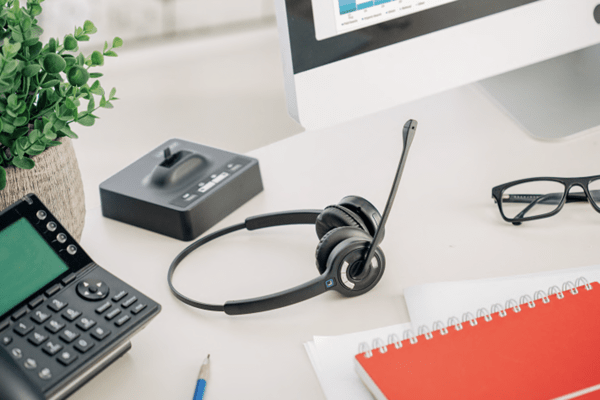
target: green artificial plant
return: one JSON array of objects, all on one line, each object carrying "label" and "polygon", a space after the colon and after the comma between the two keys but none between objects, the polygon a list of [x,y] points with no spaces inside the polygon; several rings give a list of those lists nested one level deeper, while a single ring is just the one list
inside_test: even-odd
[{"label": "green artificial plant", "polygon": [[39,154],[51,147],[62,144],[57,139],[63,137],[78,138],[70,126],[74,121],[84,126],[92,126],[97,116],[93,113],[100,108],[113,108],[111,100],[116,100],[114,87],[107,96],[98,79],[103,75],[89,70],[104,65],[104,57],[117,57],[113,49],[121,46],[124,42],[117,36],[112,42],[112,46],[105,42],[103,51],[94,51],[87,56],[80,52],[78,42],[87,42],[97,29],[91,21],[85,21],[83,27],[76,27],[73,34],[66,34],[62,40],[50,38],[45,45],[38,39],[43,31],[37,24],[36,18],[42,11],[41,4],[45,0],[27,0],[27,7],[21,7],[18,0],[0,0],[0,126],[0,191],[6,186],[7,167],[30,169],[36,164],[31,157]]}]

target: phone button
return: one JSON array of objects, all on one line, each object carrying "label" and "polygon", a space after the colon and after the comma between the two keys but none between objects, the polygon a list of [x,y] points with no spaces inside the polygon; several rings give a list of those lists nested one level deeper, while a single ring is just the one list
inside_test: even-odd
[{"label": "phone button", "polygon": [[42,380],[49,380],[53,377],[49,368],[45,368],[41,370],[38,375]]}]

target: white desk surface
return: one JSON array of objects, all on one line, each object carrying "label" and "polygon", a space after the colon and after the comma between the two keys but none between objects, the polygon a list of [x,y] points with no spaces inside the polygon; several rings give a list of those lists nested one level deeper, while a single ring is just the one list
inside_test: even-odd
[{"label": "white desk surface", "polygon": [[[89,210],[82,245],[96,262],[162,304],[162,313],[132,340],[133,349],[71,397],[75,400],[116,399],[192,399],[199,366],[206,355],[211,354],[211,374],[205,399],[325,399],[302,344],[314,335],[336,335],[409,321],[402,294],[405,287],[428,282],[493,277],[587,265],[599,263],[600,217],[588,204],[568,204],[556,217],[516,226],[503,222],[491,197],[491,187],[515,179],[539,176],[582,176],[600,174],[600,137],[598,132],[552,144],[531,139],[472,87],[463,87],[366,118],[322,131],[306,132],[249,153],[259,159],[265,190],[212,229],[244,221],[247,216],[284,210],[323,208],[350,194],[364,196],[383,211],[401,151],[401,129],[406,119],[416,119],[420,122],[382,245],[388,263],[381,282],[370,292],[357,298],[345,298],[330,292],[296,305],[269,312],[236,317],[193,309],[173,298],[166,281],[167,268],[186,243],[104,218],[98,208]],[[175,282],[182,292],[202,301],[218,303],[272,293],[304,282],[318,275],[313,256],[318,240],[311,225],[234,233],[192,253],[177,270]]]}]

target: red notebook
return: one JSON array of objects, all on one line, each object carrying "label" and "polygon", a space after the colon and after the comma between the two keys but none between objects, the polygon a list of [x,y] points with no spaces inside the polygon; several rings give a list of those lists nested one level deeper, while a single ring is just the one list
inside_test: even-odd
[{"label": "red notebook", "polygon": [[470,316],[466,322],[459,323],[405,340],[391,340],[389,344],[355,355],[356,370],[365,384],[378,400],[433,399],[489,400],[494,399],[586,400],[600,399],[600,285],[596,282],[575,288],[571,285],[550,295],[536,293],[536,300],[527,299],[517,306],[515,302],[508,308],[476,318]]}]

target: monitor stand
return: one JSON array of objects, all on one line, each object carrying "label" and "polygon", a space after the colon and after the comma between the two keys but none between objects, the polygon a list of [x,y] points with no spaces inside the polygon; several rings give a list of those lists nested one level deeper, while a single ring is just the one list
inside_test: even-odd
[{"label": "monitor stand", "polygon": [[484,80],[478,83],[491,98],[526,131],[537,140],[556,140],[589,132],[595,128],[600,129],[600,45],[596,45],[581,50]]}]

